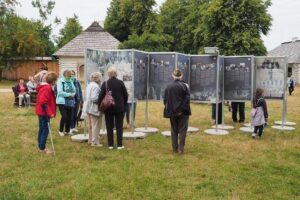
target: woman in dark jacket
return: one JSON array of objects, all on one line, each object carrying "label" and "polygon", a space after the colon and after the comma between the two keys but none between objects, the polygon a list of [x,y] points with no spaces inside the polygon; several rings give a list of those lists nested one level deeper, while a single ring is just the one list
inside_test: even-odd
[{"label": "woman in dark jacket", "polygon": [[[123,133],[123,122],[124,114],[128,98],[128,94],[126,88],[122,80],[117,79],[117,72],[116,68],[112,67],[110,67],[107,72],[109,78],[108,81],[104,82],[101,87],[101,91],[99,95],[99,102],[102,102],[106,94],[107,90],[111,91],[113,97],[115,102],[115,105],[105,111],[105,119],[107,131],[108,143],[109,149],[113,149],[114,144],[113,133],[114,126],[116,127],[117,133],[117,149],[123,149],[124,147],[122,143]],[[107,89],[106,87],[107,84]]]}]

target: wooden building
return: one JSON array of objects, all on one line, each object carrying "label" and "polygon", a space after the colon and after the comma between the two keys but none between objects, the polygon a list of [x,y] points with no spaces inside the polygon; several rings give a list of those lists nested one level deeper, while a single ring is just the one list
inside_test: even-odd
[{"label": "wooden building", "polygon": [[85,59],[84,61],[85,52],[87,48],[98,49],[109,50],[118,49],[119,44],[120,42],[115,38],[103,29],[97,22],[93,22],[88,28],[68,43],[52,55],[59,59],[59,71],[61,75],[64,70],[76,70],[79,80],[84,80],[84,67]]},{"label": "wooden building", "polygon": [[29,76],[34,76],[38,71],[39,73],[41,66],[47,65],[49,71],[53,71],[57,73],[59,72],[59,70],[58,61],[54,59],[51,57],[33,57],[35,58],[23,59],[17,59],[10,63],[12,65],[10,70],[3,70],[2,74],[2,78],[9,80],[17,80],[21,78],[27,80]]}]

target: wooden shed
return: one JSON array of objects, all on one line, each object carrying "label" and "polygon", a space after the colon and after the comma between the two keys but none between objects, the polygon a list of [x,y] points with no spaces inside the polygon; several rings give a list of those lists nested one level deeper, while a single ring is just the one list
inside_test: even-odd
[{"label": "wooden shed", "polygon": [[109,50],[118,49],[119,44],[120,42],[110,34],[103,29],[97,22],[93,22],[88,28],[68,43],[52,55],[58,58],[59,62],[59,71],[61,75],[65,69],[66,71],[67,69],[76,71],[78,76],[79,80],[84,80],[84,55],[87,48]]},{"label": "wooden shed", "polygon": [[33,57],[35,58],[23,59],[16,59],[10,64],[12,65],[10,70],[3,70],[2,75],[3,78],[9,80],[17,80],[21,78],[28,80],[28,77],[31,76],[35,75],[36,73],[40,71],[41,66],[45,65],[47,66],[49,71],[53,71],[57,73],[59,72],[59,70],[58,61],[54,59],[51,57]]}]

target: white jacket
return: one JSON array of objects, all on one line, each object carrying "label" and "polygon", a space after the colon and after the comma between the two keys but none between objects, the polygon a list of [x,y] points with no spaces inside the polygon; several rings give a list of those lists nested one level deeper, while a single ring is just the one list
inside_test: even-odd
[{"label": "white jacket", "polygon": [[100,85],[95,82],[90,82],[86,88],[85,95],[85,104],[83,110],[84,113],[85,111],[88,115],[89,114],[96,116],[100,116],[102,113],[99,111],[98,106],[98,101],[100,90]]}]

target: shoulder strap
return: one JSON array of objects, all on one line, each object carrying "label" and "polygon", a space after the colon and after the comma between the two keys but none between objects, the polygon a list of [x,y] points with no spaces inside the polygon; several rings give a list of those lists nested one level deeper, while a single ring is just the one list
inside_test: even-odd
[{"label": "shoulder strap", "polygon": [[63,92],[65,92],[65,82],[62,82]]}]

